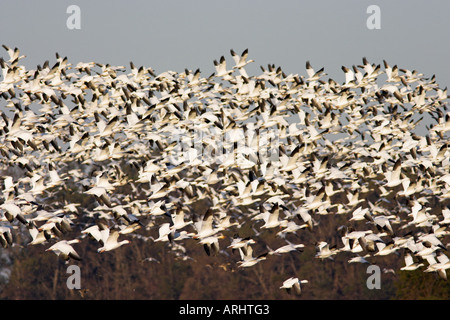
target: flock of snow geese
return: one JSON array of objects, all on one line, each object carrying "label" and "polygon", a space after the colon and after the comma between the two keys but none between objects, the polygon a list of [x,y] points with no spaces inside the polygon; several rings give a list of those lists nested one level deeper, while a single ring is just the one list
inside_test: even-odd
[{"label": "flock of snow geese", "polygon": [[[346,252],[352,256],[348,263],[370,263],[376,256],[397,255],[405,260],[403,271],[421,269],[446,279],[450,261],[447,255],[450,215],[450,119],[447,90],[439,87],[434,78],[384,62],[383,66],[370,63],[363,57],[361,66],[343,67],[344,81],[324,80],[324,69],[316,70],[306,61],[306,75],[288,74],[275,65],[261,66],[262,74],[249,76],[245,68],[250,62],[247,49],[239,55],[231,49],[232,67],[224,57],[214,61],[216,72],[205,78],[199,70],[169,71],[158,74],[151,68],[137,67],[130,61],[130,68],[92,62],[73,64],[57,53],[55,64],[47,62],[30,71],[18,62],[26,56],[4,45],[7,54],[0,61],[2,72],[0,87],[0,168],[1,182],[0,215],[0,242],[4,248],[15,245],[20,233],[28,236],[26,245],[42,245],[66,261],[82,259],[76,250],[76,244],[85,239],[98,243],[98,253],[114,250],[129,243],[133,237],[152,242],[165,242],[177,256],[189,259],[185,244],[189,240],[202,245],[208,255],[240,253],[234,256],[237,268],[249,268],[263,261],[313,245],[318,259],[333,259],[335,255]],[[337,231],[339,242],[331,243],[331,237],[312,244],[295,242],[301,232],[316,232],[324,215],[346,218]],[[256,253],[262,233],[274,232],[285,246]],[[293,275],[279,287],[300,295],[302,285],[309,282]],[[244,238],[239,231],[249,230]],[[83,199],[93,200],[81,206]]]}]

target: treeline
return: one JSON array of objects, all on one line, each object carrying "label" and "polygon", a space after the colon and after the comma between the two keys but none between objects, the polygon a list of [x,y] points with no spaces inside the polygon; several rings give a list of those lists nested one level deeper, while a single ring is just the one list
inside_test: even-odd
[{"label": "treeline", "polygon": [[[375,263],[382,270],[380,288],[369,290],[366,283],[369,275],[367,271],[368,264],[346,262],[351,257],[344,254],[335,256],[333,260],[328,259],[322,260],[314,258],[315,253],[309,246],[302,252],[294,252],[275,257],[268,256],[266,260],[251,268],[238,268],[236,264],[240,255],[225,248],[230,243],[220,242],[222,252],[216,255],[208,256],[201,246],[193,240],[185,243],[186,252],[181,255],[175,254],[169,243],[154,243],[151,239],[135,237],[131,238],[131,243],[114,251],[101,254],[97,253],[98,243],[86,238],[75,247],[83,260],[66,263],[60,260],[51,252],[46,252],[42,246],[16,246],[10,249],[11,271],[8,282],[1,286],[0,299],[100,299],[104,300],[117,299],[152,299],[165,300],[188,299],[216,300],[229,299],[424,299],[450,299],[450,284],[433,273],[424,273],[423,270],[391,272],[395,265],[403,263],[402,257],[379,257]],[[310,282],[304,286],[300,297],[288,294],[279,288],[284,280],[291,276],[297,276]],[[71,274],[66,272],[70,264],[79,265],[81,273],[81,289],[68,289],[67,280]],[[254,247],[256,252],[268,251],[263,243],[283,244],[282,239],[277,239],[274,231],[269,230],[262,236],[263,242]],[[322,222],[321,232],[333,233],[335,229],[331,220]],[[297,239],[298,243],[316,235],[305,230]],[[148,234],[145,229],[141,234]]]}]

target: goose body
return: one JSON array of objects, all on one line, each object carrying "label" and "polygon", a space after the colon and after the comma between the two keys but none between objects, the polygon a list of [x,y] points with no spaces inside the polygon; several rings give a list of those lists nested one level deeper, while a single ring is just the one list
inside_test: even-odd
[{"label": "goose body", "polygon": [[309,283],[308,280],[299,280],[299,279],[295,277],[292,277],[284,281],[280,289],[285,289],[289,294],[293,292],[297,295],[301,295],[302,290],[301,289],[301,285]]},{"label": "goose body", "polygon": [[72,244],[77,243],[80,241],[77,239],[76,239],[68,241],[66,240],[61,240],[54,244],[45,251],[52,251],[60,258],[66,261],[67,261],[71,258],[75,260],[81,260],[81,258],[72,246]]},{"label": "goose body", "polygon": [[247,246],[245,251],[241,248],[238,249],[240,253],[241,259],[242,260],[238,262],[239,267],[244,268],[252,267],[261,261],[265,260],[267,256],[268,252],[263,253],[256,257],[253,257],[253,250],[251,246]]},{"label": "goose body", "polygon": [[102,247],[98,248],[98,252],[101,253],[108,251],[114,250],[118,248],[123,245],[129,244],[130,242],[129,240],[125,240],[119,241],[118,240],[120,233],[120,232],[114,230],[108,234],[108,236],[103,238],[104,245]]}]

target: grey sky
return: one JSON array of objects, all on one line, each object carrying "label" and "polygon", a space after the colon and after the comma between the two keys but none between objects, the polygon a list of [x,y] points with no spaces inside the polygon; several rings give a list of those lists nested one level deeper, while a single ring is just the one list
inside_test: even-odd
[{"label": "grey sky", "polygon": [[[229,51],[232,47],[238,53],[249,47],[249,57],[256,62],[246,67],[249,75],[260,74],[259,66],[271,63],[282,67],[286,74],[293,73],[305,75],[305,62],[309,59],[314,69],[324,67],[329,76],[340,82],[345,78],[340,67],[361,64],[364,55],[371,63],[382,64],[384,58],[392,65],[396,64],[401,68],[414,69],[428,76],[435,74],[440,87],[450,86],[450,1],[329,1],[257,1],[243,0],[221,1],[204,0],[192,1],[30,1],[10,1],[0,0],[0,43],[19,48],[28,57],[21,61],[29,68],[34,68],[46,60],[55,61],[55,51],[68,58],[71,63],[91,61],[128,66],[131,60],[138,66],[152,67],[158,73],[169,70],[177,71],[200,68],[204,76],[209,76],[214,70],[213,60],[223,55],[233,65]],[[77,4],[81,10],[81,30],[69,30],[66,26],[67,15],[66,10],[70,4]],[[365,11],[373,3],[381,8],[381,30],[369,30],[366,26],[366,21],[370,15]],[[2,56],[6,56],[6,51],[0,51]]]}]

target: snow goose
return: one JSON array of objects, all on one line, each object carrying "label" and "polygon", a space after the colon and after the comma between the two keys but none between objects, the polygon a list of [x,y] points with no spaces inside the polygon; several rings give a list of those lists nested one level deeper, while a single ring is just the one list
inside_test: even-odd
[{"label": "snow goose", "polygon": [[343,85],[348,87],[353,86],[355,86],[355,73],[350,69],[344,66],[343,66],[340,68],[344,71],[345,77],[345,81]]},{"label": "snow goose", "polygon": [[295,244],[291,242],[286,239],[285,242],[288,244],[283,246],[282,246],[273,251],[269,251],[270,254],[274,254],[279,255],[283,253],[286,253],[294,251],[301,252],[304,250],[302,249],[306,246],[303,244]]},{"label": "snow goose", "polygon": [[137,230],[141,228],[143,225],[141,221],[139,219],[138,221],[134,221],[126,225],[120,225],[119,228],[120,229],[119,232],[121,234],[129,234],[133,233]]},{"label": "snow goose", "polygon": [[437,255],[438,262],[434,259],[434,255],[428,255],[426,258],[429,263],[429,265],[425,272],[437,272],[437,273],[442,279],[447,280],[447,275],[446,270],[450,268],[450,260],[445,254],[441,253],[441,254]]},{"label": "snow goose", "polygon": [[200,239],[199,244],[202,244],[206,253],[209,257],[212,254],[217,254],[220,250],[219,243],[219,239],[223,239],[225,238],[223,235],[219,234],[220,235],[215,235]]},{"label": "snow goose", "polygon": [[8,226],[0,226],[0,244],[4,247],[2,248],[6,248],[13,245],[13,240],[11,230],[12,227]]},{"label": "snow goose", "polygon": [[32,241],[27,244],[33,245],[45,243],[45,242],[50,241],[50,239],[54,237],[54,235],[50,233],[46,230],[40,230],[35,226],[33,222],[32,222],[27,226],[30,236],[32,237]]},{"label": "snow goose", "polygon": [[231,218],[233,217],[226,215],[222,218],[221,218],[217,225],[217,227],[223,230],[225,230],[235,226],[238,228],[239,228],[242,226],[238,223],[240,222],[234,221],[232,223]]},{"label": "snow goose", "polygon": [[301,295],[301,284],[305,284],[308,283],[308,280],[299,280],[299,279],[295,277],[291,277],[283,282],[283,285],[279,288],[281,289],[285,289],[289,295],[290,294],[291,294],[293,289],[293,291],[298,295]]},{"label": "snow goose", "polygon": [[279,218],[280,207],[278,203],[275,203],[269,212],[267,210],[263,217],[264,222],[265,222],[263,226],[261,226],[262,229],[266,229],[278,227],[286,227],[288,222],[288,221],[283,219],[281,220],[277,219]]},{"label": "snow goose", "polygon": [[397,65],[395,65],[392,67],[388,64],[386,60],[383,60],[383,61],[385,68],[385,72],[387,76],[387,82],[400,82],[401,80],[398,73],[398,69]]},{"label": "snow goose", "polygon": [[398,254],[397,250],[400,248],[396,246],[394,242],[386,243],[380,242],[376,242],[377,252],[373,255],[378,256],[385,256],[393,253],[397,253]]},{"label": "snow goose", "polygon": [[231,248],[232,250],[233,251],[237,249],[242,249],[245,256],[246,253],[247,254],[246,248],[251,245],[256,243],[254,240],[249,237],[241,238],[239,236],[235,235],[231,243],[227,248]]},{"label": "snow goose", "polygon": [[382,215],[378,215],[378,216],[373,217],[373,221],[375,224],[375,225],[379,231],[385,231],[390,237],[394,236],[394,232],[390,223],[390,219],[393,219],[397,217],[394,215],[386,216]]},{"label": "snow goose", "polygon": [[234,72],[232,71],[234,70],[227,70],[226,67],[226,61],[224,56],[221,56],[221,57],[218,63],[215,59],[214,62],[214,63],[216,71],[216,76],[219,77],[223,77],[224,80],[228,80],[232,79],[232,76],[229,75]]},{"label": "snow goose", "polygon": [[28,223],[26,219],[24,217],[21,208],[14,203],[12,202],[4,202],[0,207],[2,209],[5,211],[4,215],[9,222],[11,222],[15,219],[19,220],[22,223],[26,225]]},{"label": "snow goose", "polygon": [[401,268],[400,269],[400,270],[405,271],[410,271],[415,270],[425,265],[422,263],[415,263],[411,254],[410,253],[406,253],[404,258],[405,260],[405,266]]},{"label": "snow goose", "polygon": [[431,247],[433,246],[438,247],[444,250],[446,250],[445,246],[444,245],[441,240],[439,240],[437,236],[433,233],[429,233],[431,234],[424,234],[419,236],[418,240],[422,243],[427,247]]},{"label": "snow goose", "polygon": [[247,60],[248,56],[248,49],[245,49],[240,56],[232,49],[231,48],[230,52],[235,63],[234,69],[240,69],[252,62],[254,62],[254,60]]},{"label": "snow goose", "polygon": [[118,238],[120,234],[119,231],[113,230],[115,231],[110,232],[106,240],[104,243],[103,247],[99,248],[98,247],[98,252],[102,253],[108,251],[110,251],[118,248],[123,245],[131,243],[129,242],[131,241],[127,240],[118,241]]},{"label": "snow goose", "polygon": [[306,80],[308,81],[312,81],[313,82],[319,80],[322,76],[326,76],[328,74],[324,73],[324,68],[322,68],[316,72],[312,67],[309,61],[307,61],[306,64],[306,69],[308,77]]},{"label": "snow goose", "polygon": [[402,164],[401,159],[398,159],[395,163],[393,169],[384,172],[385,176],[387,180],[385,186],[393,188],[401,184],[406,178],[401,178],[401,172]]},{"label": "snow goose", "polygon": [[53,245],[47,249],[45,250],[48,251],[52,251],[60,258],[66,261],[67,261],[71,258],[75,260],[81,260],[81,258],[72,246],[72,244],[81,242],[79,241],[81,240],[77,239],[67,241],[69,240],[61,240]]},{"label": "snow goose", "polygon": [[26,57],[25,55],[20,55],[20,52],[18,48],[17,47],[13,49],[3,44],[2,46],[7,52],[9,56],[9,58],[8,62],[14,64],[18,62],[18,60],[22,59]]},{"label": "snow goose", "polygon": [[191,220],[185,221],[185,213],[183,209],[179,207],[177,207],[174,213],[170,214],[166,212],[166,215],[169,216],[171,225],[171,229],[176,230],[182,229],[183,228],[193,223]]},{"label": "snow goose", "polygon": [[173,240],[173,236],[174,230],[171,229],[171,224],[168,222],[166,223],[161,224],[158,230],[158,234],[159,234],[158,238],[154,239],[154,242],[160,242],[171,241]]},{"label": "snow goose", "polygon": [[206,238],[215,234],[223,230],[219,228],[213,228],[213,213],[211,209],[208,209],[201,219],[197,220],[199,221],[194,222],[194,226],[197,232],[193,237],[195,239],[199,239]]},{"label": "snow goose", "polygon": [[328,243],[324,241],[322,241],[318,243],[317,248],[318,251],[315,256],[317,258],[324,259],[328,258],[332,260],[333,260],[333,257],[332,256],[338,253],[338,251],[335,247],[335,246],[330,247]]},{"label": "snow goose", "polygon": [[96,199],[100,204],[104,204],[108,206],[109,207],[111,207],[111,201],[107,192],[107,189],[103,187],[95,186],[91,188],[88,190],[84,192],[88,194],[94,195]]},{"label": "snow goose", "polygon": [[293,221],[288,221],[284,229],[283,229],[276,234],[278,237],[282,237],[282,238],[286,237],[286,234],[289,233],[294,233],[294,234],[299,230],[304,228],[308,228],[309,226],[308,224],[304,224],[300,225],[297,224]]},{"label": "snow goose", "polygon": [[109,228],[105,225],[101,223],[97,224],[89,227],[81,231],[81,233],[87,235],[92,239],[98,242],[102,245],[104,245],[109,235]]},{"label": "snow goose", "polygon": [[251,267],[255,265],[261,261],[265,260],[267,255],[268,255],[268,251],[256,257],[253,257],[253,249],[250,245],[246,247],[246,252],[241,248],[239,248],[239,252],[241,257],[241,261],[238,262],[239,267],[244,268]]},{"label": "snow goose", "polygon": [[367,219],[369,220],[371,217],[370,218],[369,208],[364,208],[360,206],[358,206],[358,208],[353,211],[352,216],[349,221],[361,221]]},{"label": "snow goose", "polygon": [[358,255],[348,260],[348,263],[365,263],[369,264],[370,262],[365,258],[367,258],[371,255],[366,255],[362,257]]}]

